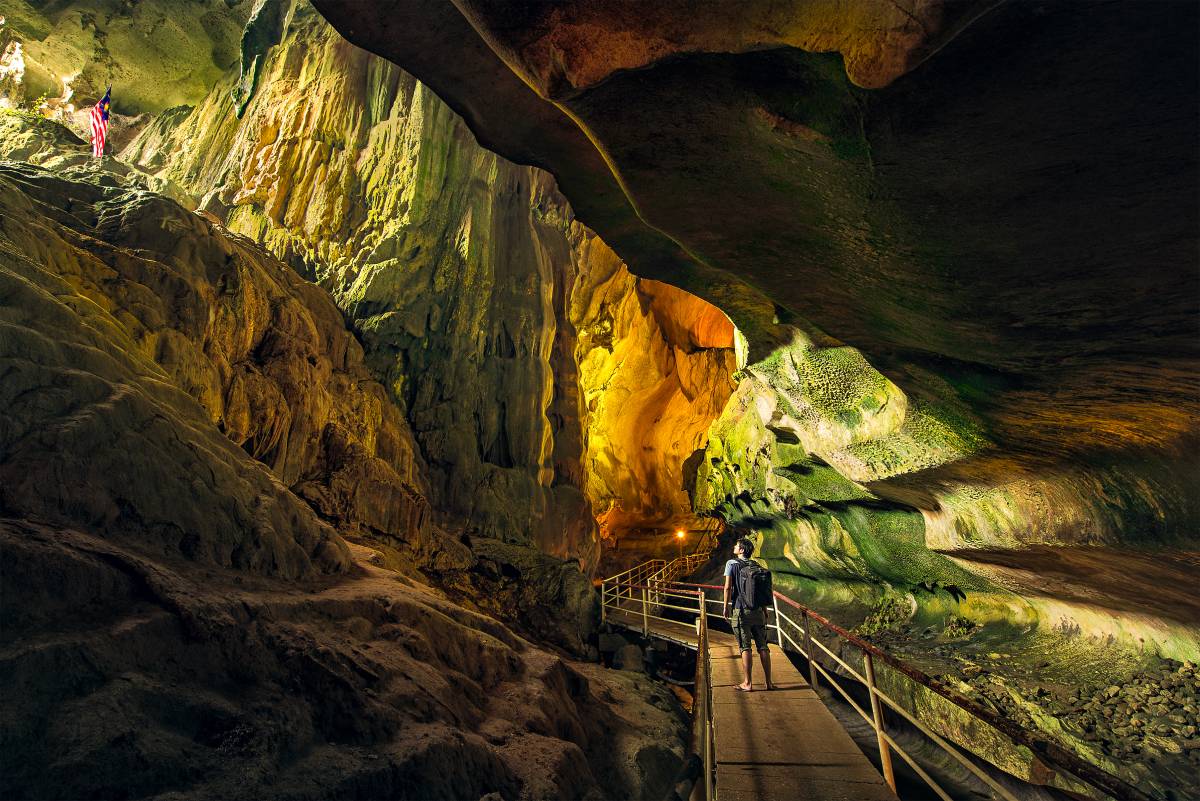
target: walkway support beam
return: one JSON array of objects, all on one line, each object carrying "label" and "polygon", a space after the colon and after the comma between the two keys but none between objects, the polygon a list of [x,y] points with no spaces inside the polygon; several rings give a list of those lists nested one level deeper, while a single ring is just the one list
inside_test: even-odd
[{"label": "walkway support beam", "polygon": [[699,639],[697,655],[698,665],[702,665],[704,677],[703,685],[697,684],[695,690],[698,696],[695,700],[702,702],[703,712],[698,718],[703,730],[703,801],[714,801],[714,766],[715,756],[713,747],[714,743],[711,665],[709,658],[707,614],[704,589],[697,592],[699,612]]},{"label": "walkway support beam", "polygon": [[601,625],[605,625],[607,618],[607,580],[603,580],[601,583]]}]

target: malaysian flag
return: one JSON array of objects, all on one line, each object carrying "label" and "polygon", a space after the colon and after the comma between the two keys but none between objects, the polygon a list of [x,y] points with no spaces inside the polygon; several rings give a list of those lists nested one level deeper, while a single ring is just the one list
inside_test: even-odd
[{"label": "malaysian flag", "polygon": [[103,155],[108,124],[111,87],[107,87],[105,97],[94,106],[89,115],[93,140],[93,155],[98,158]]}]

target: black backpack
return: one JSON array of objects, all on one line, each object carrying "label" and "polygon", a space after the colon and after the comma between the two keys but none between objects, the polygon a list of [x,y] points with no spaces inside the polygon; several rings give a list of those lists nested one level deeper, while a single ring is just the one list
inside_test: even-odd
[{"label": "black backpack", "polygon": [[740,564],[737,577],[738,598],[744,608],[757,609],[773,606],[772,578],[769,570],[752,561],[747,561]]}]

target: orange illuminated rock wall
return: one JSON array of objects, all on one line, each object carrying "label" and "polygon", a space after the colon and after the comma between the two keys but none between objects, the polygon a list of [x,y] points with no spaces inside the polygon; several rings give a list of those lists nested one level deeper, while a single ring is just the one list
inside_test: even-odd
[{"label": "orange illuminated rock wall", "polygon": [[[578,333],[579,379],[586,412],[587,494],[600,521],[602,534],[613,543],[629,533],[656,533],[668,553],[677,547],[671,535],[678,528],[692,533],[686,545],[693,548],[702,533],[718,526],[715,518],[700,518],[692,513],[690,495],[697,456],[706,446],[709,425],[717,418],[734,388],[732,375],[738,366],[736,340],[740,335],[725,315],[709,303],[668,285],[633,277],[606,246],[593,239],[588,266],[577,281],[572,314]],[[642,543],[639,553],[655,549]]]}]

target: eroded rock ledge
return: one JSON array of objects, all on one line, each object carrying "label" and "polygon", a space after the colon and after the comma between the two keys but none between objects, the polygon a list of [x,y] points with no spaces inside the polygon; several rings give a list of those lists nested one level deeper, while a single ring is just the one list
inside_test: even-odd
[{"label": "eroded rock ledge", "polygon": [[0,758],[8,792],[18,797],[158,796],[292,798],[297,796],[446,799],[480,798],[494,792],[505,798],[659,798],[682,757],[686,724],[671,694],[639,675],[563,659],[529,644],[489,617],[468,611],[422,586],[367,563],[376,556],[366,548],[350,546],[355,562],[347,578],[303,585],[231,571],[199,569],[196,564],[140,555],[80,531],[0,518],[6,616],[0,659],[9,704],[4,725],[6,747]]},{"label": "eroded rock ledge", "polygon": [[[672,697],[641,679],[566,660],[531,645],[502,624],[454,603],[419,577],[384,568],[402,547],[407,567],[477,561],[461,544],[442,538],[431,523],[408,426],[364,368],[361,349],[328,296],[248,241],[138,186],[138,177],[61,165],[53,175],[35,166],[0,164],[0,390],[7,413],[0,429],[0,529],[5,617],[0,658],[12,714],[5,721],[4,771],[11,790],[25,796],[188,793],[192,797],[289,797],[293,794],[437,797],[660,797],[681,755],[685,724]],[[544,636],[553,637],[568,605],[556,562],[524,549],[528,599],[494,596],[507,615],[549,607]],[[478,563],[511,564],[511,556],[482,547]],[[346,542],[337,531],[387,544],[375,550]]]}]

